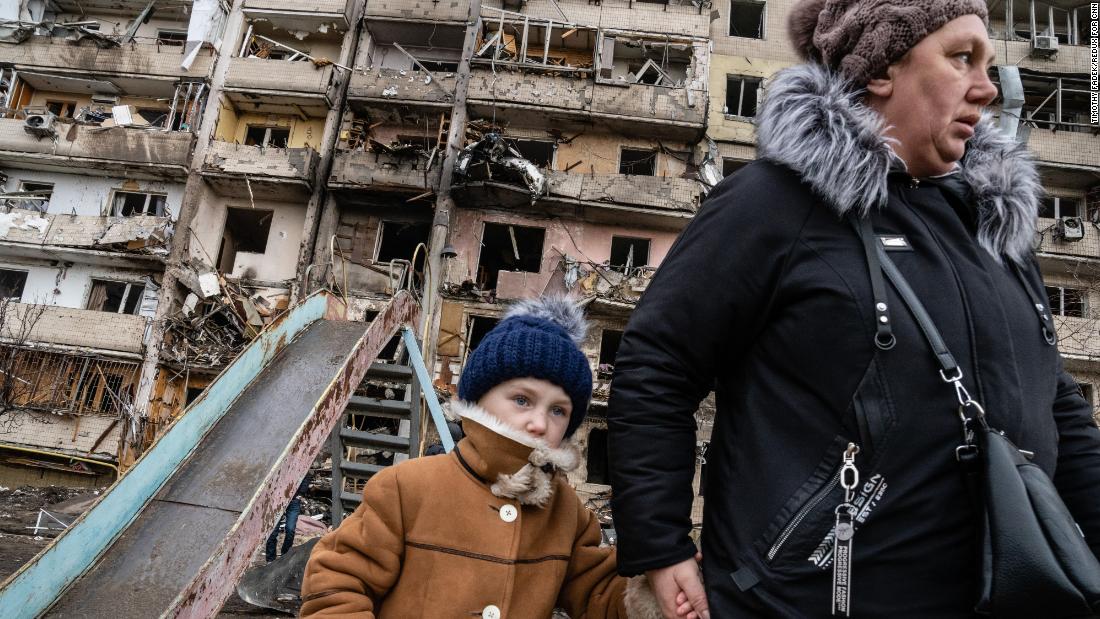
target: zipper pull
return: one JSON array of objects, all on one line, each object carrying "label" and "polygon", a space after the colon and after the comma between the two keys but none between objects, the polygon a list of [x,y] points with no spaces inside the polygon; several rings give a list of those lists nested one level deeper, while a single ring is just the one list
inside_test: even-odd
[{"label": "zipper pull", "polygon": [[859,472],[854,459],[861,449],[855,444],[850,442],[843,456],[843,462],[840,474],[840,483],[844,491],[844,501],[835,509],[833,575],[832,598],[832,614],[850,616],[851,590],[851,567],[852,545],[855,530],[854,523],[856,509],[852,502],[855,496],[855,491],[859,484]]}]

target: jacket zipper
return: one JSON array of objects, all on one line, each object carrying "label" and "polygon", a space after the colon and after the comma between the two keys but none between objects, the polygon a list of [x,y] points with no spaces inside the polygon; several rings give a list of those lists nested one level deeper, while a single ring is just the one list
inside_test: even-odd
[{"label": "jacket zipper", "polygon": [[[831,492],[840,482],[844,464],[841,464],[827,483],[812,496],[795,515],[783,530],[766,555],[768,562],[772,561],[782,547],[802,522]],[[856,447],[854,443],[849,443],[848,450]]]}]

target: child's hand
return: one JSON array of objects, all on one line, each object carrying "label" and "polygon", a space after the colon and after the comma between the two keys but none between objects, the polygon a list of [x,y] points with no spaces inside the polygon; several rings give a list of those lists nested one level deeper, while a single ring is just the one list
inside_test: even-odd
[{"label": "child's hand", "polygon": [[[701,619],[702,615],[698,612],[696,612],[686,593],[681,590],[676,597],[676,611],[677,617],[685,619]],[[701,564],[702,556],[701,551],[695,555],[695,560]]]}]

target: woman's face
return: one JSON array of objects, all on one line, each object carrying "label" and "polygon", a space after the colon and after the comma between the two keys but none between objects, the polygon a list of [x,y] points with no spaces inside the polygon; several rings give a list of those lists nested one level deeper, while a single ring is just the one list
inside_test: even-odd
[{"label": "woman's face", "polygon": [[873,79],[868,85],[868,104],[886,118],[887,135],[899,141],[893,148],[907,164],[910,174],[917,177],[933,176],[950,172],[964,154],[967,141],[973,137],[982,109],[996,97],[997,91],[987,74],[994,57],[994,52],[983,21],[975,15],[967,15],[951,21],[919,42],[904,58],[888,68],[886,78]]}]

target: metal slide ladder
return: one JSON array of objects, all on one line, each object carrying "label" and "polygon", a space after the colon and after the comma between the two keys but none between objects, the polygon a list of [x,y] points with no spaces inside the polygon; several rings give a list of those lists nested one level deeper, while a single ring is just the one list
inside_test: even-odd
[{"label": "metal slide ladder", "polygon": [[[144,454],[82,517],[0,587],[0,616],[11,619],[41,616],[134,618],[165,617],[210,617],[215,615],[250,562],[253,552],[277,523],[297,485],[343,415],[356,390],[383,347],[400,328],[415,374],[422,384],[429,378],[411,329],[400,327],[416,323],[419,311],[409,292],[400,291],[370,324],[345,321],[342,302],[325,292],[314,294],[269,325]],[[446,428],[434,397],[427,399],[436,425]]]}]

